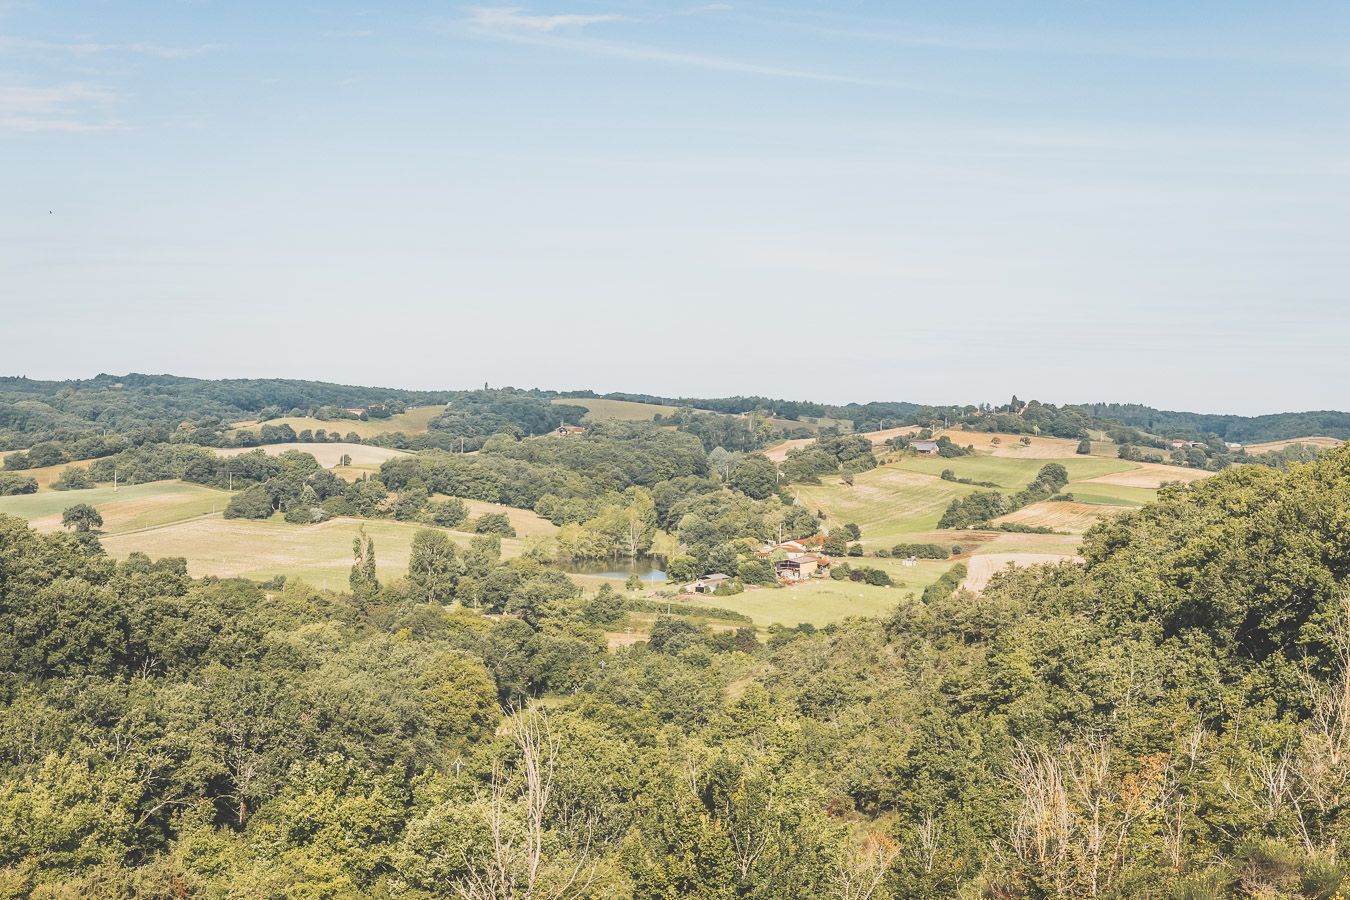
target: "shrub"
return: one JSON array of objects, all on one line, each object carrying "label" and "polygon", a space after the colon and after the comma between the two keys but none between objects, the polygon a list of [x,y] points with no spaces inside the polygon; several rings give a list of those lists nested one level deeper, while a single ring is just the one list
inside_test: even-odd
[{"label": "shrub", "polygon": [[62,470],[59,476],[51,484],[51,488],[55,490],[81,490],[95,488],[95,482],[86,469],[74,466],[68,466]]},{"label": "shrub", "polygon": [[[948,559],[948,552],[943,546],[931,543],[918,544],[914,543],[900,543],[891,548],[890,555],[897,558],[905,558],[912,557],[926,559]],[[959,553],[959,548],[955,551]]]},{"label": "shrub", "polygon": [[926,588],[922,595],[922,601],[929,604],[942,600],[954,593],[967,575],[967,567],[963,564],[957,564],[934,583]]},{"label": "shrub", "polygon": [[235,518],[264,519],[268,518],[273,514],[274,510],[270,493],[261,485],[253,485],[248,488],[235,494],[231,499],[224,512],[224,518],[229,519]]},{"label": "shrub", "polygon": [[6,472],[0,472],[0,496],[6,496],[35,493],[38,489],[38,482],[31,476],[27,476]]},{"label": "shrub", "polygon": [[431,523],[441,527],[454,529],[463,524],[468,518],[467,509],[463,501],[457,498],[451,498],[446,500],[431,501],[427,503],[425,510],[427,519]]},{"label": "shrub", "polygon": [[516,532],[505,513],[484,513],[474,522],[474,531],[479,534],[493,534],[508,537],[516,537]]}]

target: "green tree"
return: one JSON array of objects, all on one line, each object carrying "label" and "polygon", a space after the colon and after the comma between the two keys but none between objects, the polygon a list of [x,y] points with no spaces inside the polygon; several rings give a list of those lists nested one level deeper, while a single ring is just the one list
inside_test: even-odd
[{"label": "green tree", "polygon": [[474,533],[512,537],[516,537],[516,530],[505,513],[495,513],[489,512],[481,515],[474,523]]},{"label": "green tree", "polygon": [[732,487],[754,499],[764,499],[772,495],[777,487],[777,469],[773,462],[761,454],[751,454],[742,457],[736,461],[730,471],[729,482]]},{"label": "green tree", "polygon": [[51,484],[51,488],[55,490],[78,490],[91,489],[96,486],[87,469],[76,466],[68,466],[62,470],[58,477]]},{"label": "green tree", "polygon": [[408,581],[417,596],[426,602],[447,603],[454,598],[455,589],[461,570],[455,545],[446,533],[433,529],[419,529],[412,539],[408,575]]},{"label": "green tree", "polygon": [[38,481],[31,476],[27,476],[6,472],[0,472],[0,496],[6,496],[35,493],[38,489]]},{"label": "green tree", "polygon": [[103,519],[94,507],[88,504],[81,503],[66,508],[62,515],[62,525],[66,528],[73,528],[78,532],[90,532],[103,526]]},{"label": "green tree", "polygon": [[349,574],[349,586],[354,599],[361,603],[368,603],[376,597],[380,587],[377,579],[375,549],[373,540],[362,527],[353,542],[353,555],[354,561]]},{"label": "green tree", "polygon": [[445,500],[431,501],[426,505],[426,517],[431,523],[441,527],[455,529],[462,525],[468,518],[467,509],[463,501],[457,498],[450,498]]}]

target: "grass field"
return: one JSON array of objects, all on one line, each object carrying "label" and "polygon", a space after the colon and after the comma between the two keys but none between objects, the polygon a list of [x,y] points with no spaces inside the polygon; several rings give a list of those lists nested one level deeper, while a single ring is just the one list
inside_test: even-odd
[{"label": "grass field", "polygon": [[[267,579],[279,573],[321,587],[345,591],[352,560],[352,543],[362,526],[374,541],[380,580],[387,582],[406,574],[412,537],[423,525],[380,520],[335,519],[315,526],[296,526],[277,519],[263,521],[236,519],[228,520],[216,515],[131,534],[104,536],[104,548],[117,559],[137,550],[153,557],[185,557],[191,575]],[[512,556],[520,554],[524,542],[519,539],[502,539],[503,555]],[[448,531],[458,543],[467,545],[471,535]]]},{"label": "grass field", "polygon": [[93,505],[104,519],[103,532],[112,535],[180,522],[223,510],[229,501],[230,493],[174,480],[121,487],[115,491],[109,486],[77,491],[45,491],[34,494],[0,498],[0,511],[27,519],[38,531],[59,531],[61,515],[65,508],[80,503]]},{"label": "grass field", "polygon": [[913,532],[932,531],[952,499],[968,494],[977,488],[944,481],[932,475],[905,470],[897,466],[884,466],[858,474],[852,487],[842,484],[836,476],[824,477],[822,485],[795,485],[791,487],[808,510],[825,512],[831,524],[838,526],[850,521],[857,524],[863,532],[862,542],[866,547],[890,546]]},{"label": "grass field", "polygon": [[[924,586],[936,580],[953,563],[940,561],[923,561],[913,569],[896,568],[909,574],[902,585],[895,587],[878,587],[854,582],[819,579],[788,588],[770,588],[752,589],[730,596],[700,598],[700,602],[746,614],[760,627],[776,623],[792,625],[804,622],[821,626],[852,616],[883,616],[903,600],[907,594],[920,592]],[[889,561],[868,559],[853,562],[880,568]]]},{"label": "grass field", "polygon": [[1119,460],[1101,459],[1083,456],[1053,459],[1035,458],[1013,458],[977,455],[946,459],[939,457],[908,458],[897,464],[898,468],[937,476],[945,469],[950,469],[959,477],[996,483],[1005,491],[1019,491],[1033,480],[1044,465],[1052,461],[1065,467],[1072,482],[1132,469],[1135,464]]},{"label": "grass field", "polygon": [[600,398],[558,398],[551,401],[557,405],[571,405],[585,407],[588,411],[583,421],[591,422],[620,421],[651,421],[657,413],[667,416],[678,411],[679,407]]},{"label": "grass field", "polygon": [[230,457],[260,449],[269,456],[277,456],[284,452],[292,450],[310,454],[325,468],[337,468],[342,455],[350,455],[352,464],[351,468],[360,470],[365,467],[377,468],[380,463],[392,458],[409,455],[406,451],[360,444],[338,443],[299,442],[295,443],[266,445],[259,448],[222,448],[214,450],[219,456]]},{"label": "grass field", "polygon": [[331,433],[336,432],[344,435],[354,432],[364,439],[388,432],[401,432],[412,435],[426,433],[427,423],[446,408],[440,405],[410,408],[407,412],[385,419],[374,419],[367,421],[342,419],[326,421],[308,417],[285,417],[269,420],[265,423],[251,422],[239,422],[234,424],[234,428],[257,431],[263,423],[278,426],[285,424],[290,425],[297,433],[306,429],[314,430],[323,429]]}]

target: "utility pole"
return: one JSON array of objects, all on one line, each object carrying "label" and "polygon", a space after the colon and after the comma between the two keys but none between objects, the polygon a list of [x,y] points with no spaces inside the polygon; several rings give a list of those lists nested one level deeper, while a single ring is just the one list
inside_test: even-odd
[{"label": "utility pole", "polygon": [[117,493],[118,487],[118,473],[116,467],[114,467],[114,476],[113,491]]}]

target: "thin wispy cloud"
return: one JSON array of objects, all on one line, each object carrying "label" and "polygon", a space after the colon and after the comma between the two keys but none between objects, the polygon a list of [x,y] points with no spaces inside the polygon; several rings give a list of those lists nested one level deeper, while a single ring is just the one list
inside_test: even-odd
[{"label": "thin wispy cloud", "polygon": [[176,59],[190,57],[206,53],[218,46],[212,44],[189,47],[168,46],[147,42],[102,42],[89,40],[53,41],[0,35],[0,53],[15,54],[88,56],[115,53],[147,56],[162,59]]},{"label": "thin wispy cloud", "polygon": [[107,116],[119,97],[111,89],[100,86],[80,84],[64,84],[51,86],[0,85],[0,131],[19,132],[35,132],[50,131],[76,133],[99,131],[117,127],[118,123]]},{"label": "thin wispy cloud", "polygon": [[634,62],[646,62],[795,80],[880,87],[907,87],[884,80],[740,60],[732,58],[669,49],[651,45],[581,38],[571,38],[539,31],[529,32],[477,28],[478,33],[509,41]]},{"label": "thin wispy cloud", "polygon": [[617,14],[555,14],[547,15],[531,14],[518,7],[478,7],[470,9],[469,23],[479,28],[540,33],[548,33],[563,29],[574,29],[592,25],[624,21],[627,17]]}]

